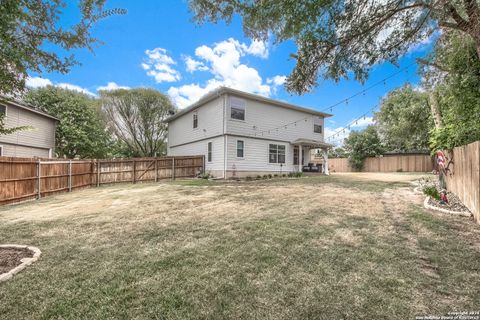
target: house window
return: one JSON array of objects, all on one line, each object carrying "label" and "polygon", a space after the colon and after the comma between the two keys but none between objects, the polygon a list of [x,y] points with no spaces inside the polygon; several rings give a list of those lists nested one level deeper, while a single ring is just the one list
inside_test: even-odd
[{"label": "house window", "polygon": [[237,157],[239,158],[243,158],[244,156],[244,141],[240,140],[237,140],[237,145],[236,149]]},{"label": "house window", "polygon": [[285,163],[285,145],[269,144],[269,163]]},{"label": "house window", "polygon": [[7,107],[4,105],[0,105],[0,116],[6,116],[7,111]]},{"label": "house window", "polygon": [[207,159],[208,162],[212,162],[212,142],[209,142],[208,144]]},{"label": "house window", "polygon": [[299,149],[298,147],[294,147],[293,158],[293,163],[294,165],[298,165],[299,163]]},{"label": "house window", "polygon": [[317,117],[318,118],[314,118],[314,133],[320,133],[321,135],[322,131],[322,123],[321,118]]},{"label": "house window", "polygon": [[231,119],[240,120],[245,120],[245,101],[237,98],[231,97],[230,99]]},{"label": "house window", "polygon": [[0,156],[3,156],[3,146],[0,146]]},{"label": "house window", "polygon": [[193,128],[197,128],[198,126],[198,114],[199,113],[195,112],[193,114]]}]

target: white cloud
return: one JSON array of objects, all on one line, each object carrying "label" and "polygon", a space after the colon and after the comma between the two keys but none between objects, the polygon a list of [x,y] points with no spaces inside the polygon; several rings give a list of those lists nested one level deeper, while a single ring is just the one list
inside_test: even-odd
[{"label": "white cloud", "polygon": [[[332,128],[330,127],[325,127],[325,132],[324,134],[326,138],[325,142],[333,144],[339,146],[343,145],[344,139],[348,137],[351,131],[350,129],[343,127]],[[336,135],[334,136],[331,135]]]},{"label": "white cloud", "polygon": [[284,84],[286,81],[287,76],[280,76],[278,75],[271,78],[268,78],[267,81],[268,84],[272,84],[276,86],[280,86]]},{"label": "white cloud", "polygon": [[264,42],[254,41],[249,45],[242,43],[230,37],[229,39],[216,43],[212,46],[203,45],[196,48],[195,53],[196,59],[186,57],[187,71],[199,70],[208,71],[214,76],[203,84],[194,83],[185,85],[178,87],[171,87],[167,92],[179,108],[183,108],[194,102],[210,91],[220,86],[225,86],[252,93],[268,96],[275,92],[274,88],[284,81],[283,76],[276,76],[271,78],[269,82],[265,83],[257,70],[242,63],[241,58],[247,55],[251,55],[266,58],[268,55],[268,48]]},{"label": "white cloud", "polygon": [[203,62],[196,60],[189,56],[184,56],[184,60],[186,65],[186,70],[191,73],[198,70],[199,71],[206,71],[209,69],[208,68]]},{"label": "white cloud", "polygon": [[102,91],[100,90],[108,91],[120,89],[130,89],[130,87],[126,86],[119,86],[117,83],[113,82],[108,82],[106,86],[101,86],[97,87],[97,91]]},{"label": "white cloud", "polygon": [[33,89],[38,88],[49,86],[49,85],[58,87],[63,88],[69,90],[75,91],[86,94],[91,96],[95,96],[95,94],[88,90],[88,89],[80,87],[80,86],[68,83],[58,83],[54,84],[51,80],[45,78],[37,77],[31,77],[29,76],[26,80],[26,86]]},{"label": "white cloud", "polygon": [[147,75],[153,77],[157,83],[168,82],[174,82],[180,80],[181,76],[179,72],[171,67],[177,63],[168,55],[166,50],[162,48],[156,48],[154,49],[145,51],[147,58],[145,62],[141,64],[142,68],[147,71]]}]

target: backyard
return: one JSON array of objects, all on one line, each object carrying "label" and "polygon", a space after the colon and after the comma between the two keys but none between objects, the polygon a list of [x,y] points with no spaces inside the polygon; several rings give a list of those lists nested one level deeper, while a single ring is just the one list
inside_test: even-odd
[{"label": "backyard", "polygon": [[426,211],[422,205],[424,197],[414,193],[409,181],[419,179],[419,174],[340,174],[292,179],[277,179],[247,182],[214,182],[206,180],[181,180],[158,183],[128,184],[87,189],[14,206],[0,207],[0,243],[32,244],[43,250],[40,259],[10,280],[0,284],[0,314],[2,319],[145,319],[200,319],[223,318],[246,319],[345,319],[412,319],[420,315],[442,315],[452,311],[472,311],[480,309],[480,227],[470,219]]}]

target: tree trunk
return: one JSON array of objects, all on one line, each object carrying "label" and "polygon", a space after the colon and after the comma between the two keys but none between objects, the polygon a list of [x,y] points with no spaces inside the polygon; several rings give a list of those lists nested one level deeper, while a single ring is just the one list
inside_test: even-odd
[{"label": "tree trunk", "polygon": [[429,97],[429,104],[431,111],[432,117],[434,121],[435,127],[437,129],[442,128],[442,121],[440,112],[437,98],[434,92],[430,90]]}]

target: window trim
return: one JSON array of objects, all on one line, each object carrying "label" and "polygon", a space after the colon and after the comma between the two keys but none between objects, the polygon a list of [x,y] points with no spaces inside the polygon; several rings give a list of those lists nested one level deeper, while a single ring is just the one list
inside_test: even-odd
[{"label": "window trim", "polygon": [[[247,105],[246,104],[246,100],[244,99],[239,98],[235,97],[230,97],[229,100],[229,120],[234,121],[245,122],[247,117],[246,114]],[[237,119],[232,117],[232,104],[231,100],[232,98],[243,101],[243,120],[241,119]],[[241,109],[237,107],[233,107],[233,109],[241,110]]]},{"label": "window trim", "polygon": [[6,104],[1,103],[0,105],[4,106],[5,108],[5,114],[4,118],[6,119],[8,115],[8,105]]},{"label": "window trim", "polygon": [[[271,164],[279,164],[286,165],[287,148],[286,144],[281,144],[269,143],[268,146],[268,163]],[[276,161],[274,162],[272,162],[270,158],[271,152],[270,153],[271,147],[272,146],[276,146]],[[281,146],[284,148],[283,159],[284,160],[283,162],[279,162],[279,146]]]},{"label": "window trim", "polygon": [[198,129],[198,111],[194,111],[192,117],[192,128],[194,129]]},{"label": "window trim", "polygon": [[213,144],[211,141],[207,143],[207,161],[208,163],[212,163],[213,161]]},{"label": "window trim", "polygon": [[[245,141],[240,139],[237,139],[236,141],[236,145],[235,154],[237,159],[245,159]],[[239,151],[238,144],[240,142],[242,142],[242,155],[240,158],[238,155],[238,149]]]},{"label": "window trim", "polygon": [[[323,134],[324,129],[323,126],[322,122],[320,117],[315,117],[317,118],[314,118],[312,122],[313,122],[313,132],[317,134]],[[315,131],[315,127],[318,126],[320,126],[320,132]],[[315,122],[318,121],[318,123]]]}]

